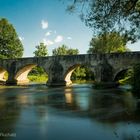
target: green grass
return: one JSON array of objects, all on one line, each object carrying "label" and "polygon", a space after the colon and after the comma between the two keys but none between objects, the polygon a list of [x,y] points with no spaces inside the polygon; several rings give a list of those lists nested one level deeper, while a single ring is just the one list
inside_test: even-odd
[{"label": "green grass", "polygon": [[31,82],[46,82],[48,80],[48,76],[44,74],[45,75],[29,75],[28,78],[30,81]]}]

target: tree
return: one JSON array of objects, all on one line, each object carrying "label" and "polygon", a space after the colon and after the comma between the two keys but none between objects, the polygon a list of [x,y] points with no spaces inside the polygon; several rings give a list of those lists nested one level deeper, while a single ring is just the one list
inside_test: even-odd
[{"label": "tree", "polygon": [[82,67],[77,67],[73,73],[72,74],[72,79],[75,80],[91,80],[89,81],[94,80],[94,74],[91,70],[84,66],[80,66]]},{"label": "tree", "polygon": [[52,54],[53,56],[60,55],[74,55],[79,53],[78,49],[75,49],[69,48],[65,45],[63,43],[63,45],[58,47],[58,48],[53,49]]},{"label": "tree", "polygon": [[[81,19],[85,22],[88,27],[92,28],[92,31],[93,29],[95,35],[99,35],[103,33],[115,31],[119,32],[125,37],[127,41],[131,41],[133,43],[139,39],[140,39],[140,0],[73,0],[68,6],[67,10],[71,12],[78,10],[80,10],[80,15]],[[80,7],[81,4],[81,9]]]},{"label": "tree", "polygon": [[[34,51],[35,57],[43,57],[48,55],[48,52],[47,47],[44,43],[40,43],[40,44],[36,46],[36,49],[38,49]],[[43,71],[45,70],[44,69],[40,67],[34,67],[30,73],[28,74],[31,75],[35,76],[36,74],[36,76],[38,75],[42,76],[40,75],[44,75],[47,73]]]},{"label": "tree", "polygon": [[86,76],[86,71],[85,67],[77,67],[73,73],[72,74],[72,79],[75,80],[81,80],[85,78]]},{"label": "tree", "polygon": [[40,43],[40,44],[36,46],[36,49],[38,49],[34,51],[35,57],[43,57],[48,55],[48,52],[46,44],[45,46],[44,43]]},{"label": "tree", "polygon": [[111,32],[111,33],[99,35],[98,37],[92,38],[92,40],[90,42],[90,46],[91,46],[87,52],[90,53],[104,53],[119,52],[123,52],[128,51],[127,47],[126,46],[126,42],[124,38],[119,33],[115,32]]},{"label": "tree", "polygon": [[22,57],[24,49],[23,50],[23,46],[17,34],[15,29],[12,24],[9,23],[7,19],[3,18],[1,19],[0,20],[0,58],[15,58]]},{"label": "tree", "polygon": [[77,49],[75,49],[69,48],[67,52],[69,55],[74,55],[79,54],[79,50]]}]

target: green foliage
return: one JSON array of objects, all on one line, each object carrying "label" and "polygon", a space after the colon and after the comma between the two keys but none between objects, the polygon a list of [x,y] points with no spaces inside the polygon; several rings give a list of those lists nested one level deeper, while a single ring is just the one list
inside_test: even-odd
[{"label": "green foliage", "polygon": [[76,81],[79,80],[84,80],[85,79],[89,81],[90,80],[94,80],[94,73],[92,72],[87,68],[83,66],[79,67],[78,66],[72,74],[72,80]]},{"label": "green foliage", "polygon": [[79,50],[78,49],[74,49],[70,48],[67,50],[67,53],[70,55],[74,55],[79,54]]},{"label": "green foliage", "polygon": [[22,57],[23,53],[23,46],[17,34],[15,29],[14,29],[13,25],[8,22],[7,19],[2,18],[1,20],[0,18],[0,58],[15,58]]},{"label": "green foliage", "polygon": [[132,84],[133,86],[133,92],[136,96],[140,98],[140,64],[138,64],[134,66],[134,72]]},{"label": "green foliage", "polygon": [[72,74],[72,80],[80,80],[85,79],[86,75],[86,69],[83,67],[77,67],[73,73]]},{"label": "green foliage", "polygon": [[85,21],[86,25],[90,27],[94,32],[95,35],[98,35],[103,33],[108,32],[116,31],[121,33],[121,35],[123,35],[127,41],[131,41],[132,43],[136,41],[140,38],[140,0],[111,0],[73,0],[68,6],[68,11],[72,12],[78,10],[80,10],[80,16],[83,21]]},{"label": "green foliage", "polygon": [[38,76],[45,74],[46,73],[43,68],[39,67],[35,67],[30,71],[29,75],[40,75]]},{"label": "green foliage", "polygon": [[92,54],[93,53],[106,53],[119,52],[123,52],[128,51],[128,50],[125,45],[126,45],[126,43],[124,39],[119,33],[115,32],[110,32],[112,33],[107,33],[97,36],[99,37],[93,38],[92,39],[90,42],[90,46],[91,46],[88,51],[88,53]]},{"label": "green foliage", "polygon": [[69,47],[67,46],[63,44],[63,45],[58,47],[58,48],[53,49],[52,54],[53,56],[60,55],[75,55],[79,53],[78,49],[67,48]]},{"label": "green foliage", "polygon": [[41,43],[37,46],[36,47],[37,50],[34,51],[35,57],[43,57],[48,55],[48,53],[47,46],[43,43]]},{"label": "green foliage", "polygon": [[0,58],[3,59],[8,58],[4,55],[0,54]]}]

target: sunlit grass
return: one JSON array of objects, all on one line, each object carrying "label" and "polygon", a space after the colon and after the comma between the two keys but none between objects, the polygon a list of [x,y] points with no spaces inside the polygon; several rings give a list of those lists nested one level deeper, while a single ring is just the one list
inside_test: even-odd
[{"label": "sunlit grass", "polygon": [[119,84],[123,85],[127,84],[131,84],[131,76],[128,76],[123,79],[119,80]]},{"label": "sunlit grass", "polygon": [[44,74],[42,75],[29,75],[28,78],[30,81],[31,82],[46,82],[48,80],[48,76]]}]

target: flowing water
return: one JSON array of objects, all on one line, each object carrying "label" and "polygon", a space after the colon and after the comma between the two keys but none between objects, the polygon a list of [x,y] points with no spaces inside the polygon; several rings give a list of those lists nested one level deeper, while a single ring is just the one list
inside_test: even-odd
[{"label": "flowing water", "polygon": [[140,140],[140,103],[133,97],[131,92],[119,89],[115,89],[97,90],[93,89],[90,84],[82,84],[80,85],[74,85],[71,87],[61,87],[49,88],[44,85],[40,85],[9,87],[0,87],[0,139],[9,140],[75,140]]}]

